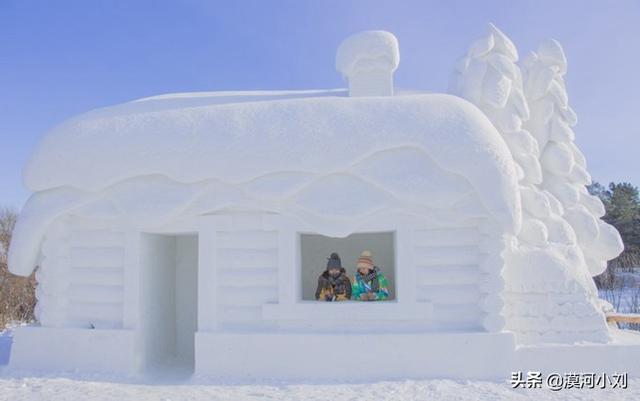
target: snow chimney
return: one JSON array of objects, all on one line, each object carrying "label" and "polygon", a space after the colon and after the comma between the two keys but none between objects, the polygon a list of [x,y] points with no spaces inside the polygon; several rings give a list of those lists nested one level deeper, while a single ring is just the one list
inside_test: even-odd
[{"label": "snow chimney", "polygon": [[349,96],[393,96],[393,72],[397,69],[399,62],[399,52],[398,41],[394,35],[385,31],[364,31],[353,35],[344,40],[338,48],[336,56],[336,69],[349,81]]}]

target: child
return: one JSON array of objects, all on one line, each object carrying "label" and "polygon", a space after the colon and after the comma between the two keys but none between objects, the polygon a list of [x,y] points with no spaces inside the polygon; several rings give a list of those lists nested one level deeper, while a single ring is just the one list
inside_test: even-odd
[{"label": "child", "polygon": [[357,269],[352,287],[352,293],[353,299],[365,301],[386,300],[389,296],[387,280],[381,271],[374,265],[371,253],[370,251],[364,251],[358,260],[357,265]]},{"label": "child", "polygon": [[329,301],[339,301],[350,300],[351,297],[352,287],[351,281],[346,274],[346,270],[342,266],[340,256],[336,253],[332,253],[328,259],[326,270],[319,276],[317,289],[315,295],[316,300]]}]

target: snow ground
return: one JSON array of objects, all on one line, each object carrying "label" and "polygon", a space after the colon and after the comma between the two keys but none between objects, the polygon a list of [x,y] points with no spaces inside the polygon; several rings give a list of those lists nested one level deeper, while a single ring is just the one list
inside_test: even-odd
[{"label": "snow ground", "polygon": [[615,279],[618,287],[610,290],[599,289],[599,297],[611,303],[617,312],[624,313],[640,313],[640,267],[636,267],[628,271],[617,271]]},{"label": "snow ground", "polygon": [[12,342],[12,329],[7,329],[0,332],[0,366],[8,363],[9,359]]},{"label": "snow ground", "polygon": [[167,383],[157,382],[136,383],[125,381],[108,382],[89,378],[63,378],[19,376],[0,372],[0,401],[9,400],[13,401],[112,400],[124,401],[131,400],[141,401],[156,400],[160,401],[181,400],[228,400],[233,401],[256,400],[368,400],[463,400],[485,401],[508,400],[611,400],[619,401],[640,399],[640,379],[629,380],[628,389],[573,389],[554,392],[548,389],[523,389],[513,390],[508,383],[479,382],[464,382],[448,380],[393,381],[364,384],[255,384],[245,385],[198,382]]},{"label": "snow ground", "polygon": [[[640,399],[640,378],[629,379],[627,389],[571,389],[554,392],[544,387],[540,389],[512,389],[506,377],[505,382],[442,380],[406,380],[365,383],[286,383],[282,382],[240,383],[221,382],[206,378],[180,379],[182,372],[155,372],[156,377],[135,379],[119,376],[93,375],[76,372],[62,375],[32,371],[15,371],[0,365],[0,401],[96,401],[109,400],[126,401],[130,400],[141,401],[207,400],[216,401],[299,400],[303,401],[326,400],[350,400],[398,400],[402,401],[421,400],[491,401],[510,400],[562,400],[635,401]],[[0,360],[4,351],[8,360],[10,346],[0,349]],[[10,331],[0,332],[0,339],[9,337]]]}]

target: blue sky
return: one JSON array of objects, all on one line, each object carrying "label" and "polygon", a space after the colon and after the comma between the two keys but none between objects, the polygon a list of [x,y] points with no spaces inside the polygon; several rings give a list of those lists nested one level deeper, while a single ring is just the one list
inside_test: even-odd
[{"label": "blue sky", "polygon": [[454,63],[472,41],[484,33],[487,22],[493,22],[512,38],[523,56],[545,38],[553,37],[562,43],[569,61],[567,82],[570,100],[578,115],[577,142],[587,156],[592,177],[600,181],[629,181],[640,186],[640,128],[635,119],[640,113],[640,1],[331,1],[220,1],[180,0],[170,1],[58,1],[0,0],[0,206],[20,207],[30,194],[21,183],[21,170],[38,140],[54,125],[83,111],[156,94],[187,91],[335,88],[345,86],[334,66],[335,51],[340,41],[352,33],[370,28],[392,31],[400,40],[401,58],[395,86],[446,92],[448,77]]}]

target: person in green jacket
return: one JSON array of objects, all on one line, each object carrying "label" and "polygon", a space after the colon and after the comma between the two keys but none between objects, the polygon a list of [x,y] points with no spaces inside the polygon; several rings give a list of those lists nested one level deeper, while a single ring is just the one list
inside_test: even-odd
[{"label": "person in green jacket", "polygon": [[387,280],[382,272],[374,265],[371,253],[370,251],[363,251],[357,262],[357,268],[352,285],[352,300],[370,301],[385,300],[389,297],[388,284]]}]

